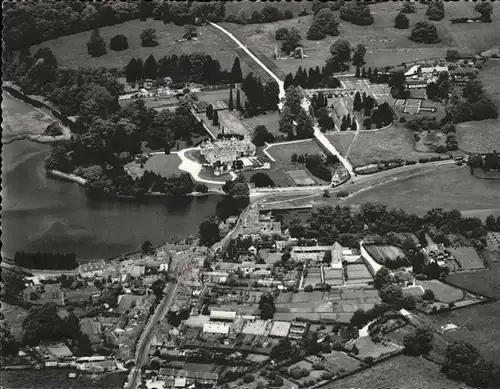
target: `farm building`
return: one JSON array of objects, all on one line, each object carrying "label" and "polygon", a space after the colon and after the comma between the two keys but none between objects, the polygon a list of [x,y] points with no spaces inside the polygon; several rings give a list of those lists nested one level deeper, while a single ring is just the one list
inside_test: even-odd
[{"label": "farm building", "polygon": [[287,337],[288,334],[291,327],[291,323],[286,321],[273,321],[272,327],[270,332],[269,334],[270,336],[281,337]]},{"label": "farm building", "polygon": [[212,310],[210,313],[210,321],[212,322],[216,321],[233,322],[236,317],[236,312],[228,311],[220,311]]}]

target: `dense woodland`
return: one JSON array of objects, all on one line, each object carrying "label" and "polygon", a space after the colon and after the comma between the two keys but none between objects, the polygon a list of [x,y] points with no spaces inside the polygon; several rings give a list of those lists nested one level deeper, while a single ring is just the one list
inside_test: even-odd
[{"label": "dense woodland", "polygon": [[162,58],[157,61],[152,54],[145,60],[133,58],[125,68],[125,75],[128,82],[134,83],[142,79],[151,79],[155,80],[159,78],[170,77],[173,83],[190,82],[209,85],[229,83],[236,83],[241,81],[241,67],[238,74],[237,69],[230,72],[222,69],[218,60],[212,58],[210,55],[201,53],[195,53],[191,54],[187,54],[167,56]]},{"label": "dense woodland", "polygon": [[75,253],[66,254],[54,253],[43,253],[39,252],[33,253],[19,251],[15,253],[14,262],[18,266],[30,269],[42,269],[65,270],[69,270],[74,269],[78,266]]}]

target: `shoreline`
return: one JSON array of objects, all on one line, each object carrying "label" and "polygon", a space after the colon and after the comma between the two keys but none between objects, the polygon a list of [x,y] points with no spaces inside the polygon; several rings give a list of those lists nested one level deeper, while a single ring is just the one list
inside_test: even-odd
[{"label": "shoreline", "polygon": [[[66,181],[74,182],[82,186],[87,186],[87,180],[74,174],[66,173],[57,170],[51,169],[46,169],[46,172],[49,177]],[[111,198],[120,199],[129,199],[133,200],[140,199],[146,197],[171,197],[164,193],[156,192],[151,192],[153,193],[148,193],[141,196],[112,195],[110,195]],[[206,193],[198,192],[194,191],[183,196],[186,197],[200,197],[207,196],[213,194],[221,195],[226,193],[218,190],[210,190]]]}]

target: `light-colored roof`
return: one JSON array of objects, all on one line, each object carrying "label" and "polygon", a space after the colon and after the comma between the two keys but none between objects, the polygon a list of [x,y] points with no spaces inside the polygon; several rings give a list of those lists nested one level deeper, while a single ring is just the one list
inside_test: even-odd
[{"label": "light-colored roof", "polygon": [[281,337],[285,337],[288,335],[291,325],[291,323],[286,321],[273,321],[272,327],[269,335],[272,336]]},{"label": "light-colored roof", "polygon": [[235,319],[236,317],[236,312],[230,311],[220,311],[212,310],[210,313],[210,319],[221,320],[229,320],[231,321]]},{"label": "light-colored roof", "polygon": [[242,333],[248,335],[265,335],[269,330],[270,325],[271,327],[271,322],[270,322],[263,320],[256,320],[253,322],[249,322],[245,323],[245,325],[242,330]]},{"label": "light-colored roof", "polygon": [[214,322],[208,322],[210,323],[205,323],[203,326],[203,331],[204,333],[225,334],[225,335],[229,334],[230,326],[230,325],[226,323]]},{"label": "light-colored roof", "polygon": [[331,250],[332,246],[294,246],[293,251],[296,252],[310,252],[323,251],[327,251]]},{"label": "light-colored roof", "polygon": [[413,65],[405,74],[405,76],[407,76],[415,74],[417,72],[421,65]]},{"label": "light-colored roof", "polygon": [[208,323],[210,320],[210,316],[198,315],[196,316],[191,316],[185,321],[185,325],[188,327],[197,328],[203,328],[204,324]]},{"label": "light-colored roof", "polygon": [[423,295],[425,291],[423,287],[420,285],[413,285],[415,286],[410,286],[403,288],[402,289],[403,293],[415,296],[419,296]]}]

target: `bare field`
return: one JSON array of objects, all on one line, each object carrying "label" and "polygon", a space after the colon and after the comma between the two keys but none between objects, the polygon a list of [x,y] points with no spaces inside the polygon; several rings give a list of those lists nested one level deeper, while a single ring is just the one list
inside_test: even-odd
[{"label": "bare field", "polygon": [[457,139],[460,149],[466,152],[479,153],[483,153],[492,152],[496,146],[496,151],[500,150],[500,120],[496,119],[489,119],[481,121],[475,121],[460,123],[456,126],[457,134]]}]

